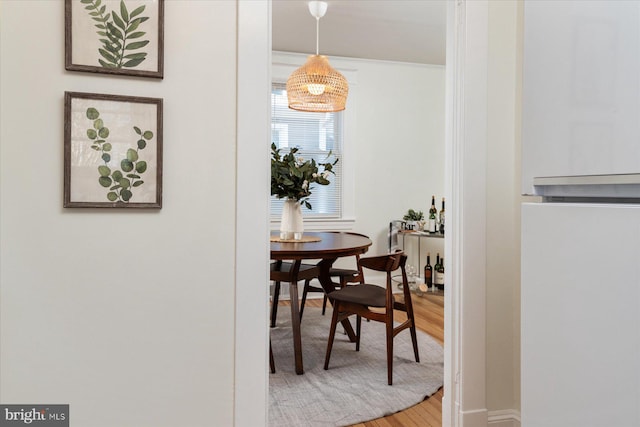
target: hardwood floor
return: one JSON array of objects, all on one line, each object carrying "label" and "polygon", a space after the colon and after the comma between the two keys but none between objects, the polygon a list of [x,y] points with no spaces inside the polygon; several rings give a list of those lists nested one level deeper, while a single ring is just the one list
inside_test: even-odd
[{"label": "hardwood floor", "polygon": [[[350,427],[442,427],[442,400],[443,392],[441,388],[438,392],[422,402],[403,411],[381,418],[357,424]],[[444,298],[441,292],[420,297],[414,295],[412,299],[414,307],[414,315],[417,328],[427,333],[443,344],[444,340]],[[321,307],[322,299],[307,300],[307,306]]]}]

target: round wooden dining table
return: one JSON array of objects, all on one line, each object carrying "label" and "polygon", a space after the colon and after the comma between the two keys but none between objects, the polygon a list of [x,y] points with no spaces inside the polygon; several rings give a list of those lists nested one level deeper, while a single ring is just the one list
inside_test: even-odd
[{"label": "round wooden dining table", "polygon": [[[337,285],[331,279],[330,270],[334,262],[341,257],[359,255],[367,252],[372,243],[371,239],[365,235],[348,232],[304,232],[303,241],[281,241],[278,234],[272,234],[270,246],[271,259],[275,261],[292,261],[294,266],[291,272],[290,279],[291,316],[295,359],[295,369],[297,374],[303,374],[302,345],[297,282],[298,278],[297,274],[302,260],[318,260],[319,275],[318,279],[322,287],[327,294],[335,290]],[[355,341],[355,335],[348,319],[345,319],[342,323],[351,340]]]}]

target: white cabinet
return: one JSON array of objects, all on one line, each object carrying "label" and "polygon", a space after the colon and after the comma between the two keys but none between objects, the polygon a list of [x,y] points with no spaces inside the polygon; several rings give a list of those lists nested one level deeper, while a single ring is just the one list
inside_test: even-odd
[{"label": "white cabinet", "polygon": [[640,173],[640,1],[536,1],[526,1],[524,6],[523,143],[522,154],[523,194],[541,194],[534,191],[533,177],[633,174]]},{"label": "white cabinet", "polygon": [[522,214],[521,349],[521,418],[523,427],[638,427],[640,423],[640,207],[619,205],[559,204],[524,204]]}]

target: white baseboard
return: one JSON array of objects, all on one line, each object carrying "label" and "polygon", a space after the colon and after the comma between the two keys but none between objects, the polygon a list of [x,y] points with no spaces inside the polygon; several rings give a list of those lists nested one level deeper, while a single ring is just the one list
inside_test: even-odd
[{"label": "white baseboard", "polygon": [[477,410],[467,411],[462,411],[459,415],[460,426],[465,427],[478,427],[482,426],[495,427],[520,427],[520,415],[519,411],[513,410],[507,410],[489,411],[482,409]]},{"label": "white baseboard", "polygon": [[500,410],[498,411],[492,411],[488,412],[488,426],[493,427],[520,427],[521,425],[520,412],[516,410]]},{"label": "white baseboard", "polygon": [[478,427],[487,425],[487,409],[475,409],[477,410],[461,411],[459,414],[459,427]]}]

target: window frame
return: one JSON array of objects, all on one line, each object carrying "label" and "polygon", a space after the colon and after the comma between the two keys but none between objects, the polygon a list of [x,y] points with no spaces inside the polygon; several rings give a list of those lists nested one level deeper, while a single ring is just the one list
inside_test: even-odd
[{"label": "window frame", "polygon": [[[342,154],[339,160],[342,164],[341,209],[341,216],[334,218],[316,218],[308,217],[304,218],[306,230],[351,230],[355,222],[355,153],[356,143],[355,138],[357,94],[357,70],[341,67],[340,60],[336,58],[330,58],[331,64],[346,77],[349,84],[349,93],[346,107],[343,113],[343,139]],[[282,52],[272,52],[272,83],[286,83],[288,76],[305,62],[308,55]],[[270,218],[270,226],[272,230],[278,230],[280,222],[280,218]]]}]

